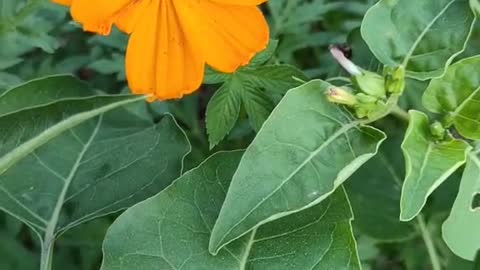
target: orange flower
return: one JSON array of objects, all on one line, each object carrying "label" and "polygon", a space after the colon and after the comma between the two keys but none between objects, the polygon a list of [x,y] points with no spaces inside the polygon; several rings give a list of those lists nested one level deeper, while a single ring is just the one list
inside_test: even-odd
[{"label": "orange flower", "polygon": [[72,17],[83,25],[84,30],[106,35],[110,33],[112,25],[131,35],[126,55],[126,72],[130,87],[135,94],[152,94],[154,99],[174,99],[193,92],[199,88],[203,80],[205,63],[224,73],[232,73],[241,66],[248,64],[252,57],[267,46],[269,38],[269,29],[263,15],[257,6],[268,0],[95,0],[51,0],[57,3],[71,6]]}]

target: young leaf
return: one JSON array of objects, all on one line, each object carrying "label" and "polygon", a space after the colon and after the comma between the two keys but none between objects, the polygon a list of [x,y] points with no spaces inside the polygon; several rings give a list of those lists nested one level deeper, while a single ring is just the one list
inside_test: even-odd
[{"label": "young leaf", "polygon": [[424,94],[423,99],[424,106],[430,111],[441,114],[446,114],[452,121],[459,133],[464,137],[475,140],[480,140],[480,106],[478,105],[480,102],[480,56],[463,59],[449,67],[443,77],[432,80]]},{"label": "young leaf", "polygon": [[261,65],[265,63],[273,57],[277,49],[278,45],[278,40],[271,39],[266,49],[256,55],[251,61],[249,65],[252,66],[256,66]]},{"label": "young leaf", "polygon": [[428,117],[424,113],[412,110],[410,113],[410,123],[405,136],[402,146],[406,164],[406,174],[402,189],[401,200],[400,205],[401,209],[400,218],[403,221],[409,221],[419,214],[426,202],[429,195],[465,162],[467,153],[472,149],[465,141],[450,138],[442,142],[436,142],[431,135],[429,121]]},{"label": "young leaf", "polygon": [[[209,158],[198,167],[186,173],[172,185],[157,195],[129,209],[116,220],[109,230],[104,242],[104,259],[101,270],[158,269],[270,269],[274,270],[289,269],[360,269],[356,247],[350,224],[352,214],[344,191],[340,189],[322,203],[305,211],[284,218],[261,227],[256,231],[229,245],[216,256],[212,256],[208,251],[208,241],[210,233],[220,209],[230,182],[243,152],[242,151],[218,153]],[[128,238],[128,246],[124,243]]]},{"label": "young leaf", "polygon": [[244,81],[248,81],[253,85],[258,88],[263,88],[268,90],[282,95],[286,93],[286,91],[291,89],[300,85],[302,80],[303,81],[309,80],[304,74],[304,73],[298,69],[292,66],[288,65],[269,65],[256,68],[245,68],[239,71],[238,74],[242,79]]},{"label": "young leaf", "polygon": [[442,229],[443,238],[452,251],[457,255],[467,260],[473,261],[477,253],[480,249],[480,204],[478,198],[480,195],[480,159],[476,154],[470,153],[467,164],[464,172],[458,195],[451,211],[450,215],[443,225],[443,231]]},{"label": "young leaf", "polygon": [[379,145],[385,138],[384,133],[369,126],[364,126],[339,107],[327,101],[325,93],[330,84],[319,80],[315,80],[289,92],[274,111],[247,150],[234,176],[225,201],[212,233],[210,241],[210,252],[217,253],[221,247],[246,234],[265,223],[310,207],[322,201],[329,195],[366,161],[376,154]]},{"label": "young leaf", "polygon": [[[256,55],[250,62],[248,66],[253,67],[259,66],[265,63],[272,58],[278,46],[278,40],[270,40],[267,48],[261,52]],[[231,75],[219,72],[208,66],[207,66],[205,71],[204,84],[215,84],[222,83],[228,80]],[[1,61],[0,64],[1,66]]]},{"label": "young leaf", "polygon": [[242,84],[239,80],[234,77],[226,83],[219,89],[217,91],[211,99],[207,106],[206,119],[207,132],[209,137],[210,147],[212,148],[216,145],[231,131],[238,119],[241,107],[241,96],[238,92],[244,91]]},{"label": "young leaf", "polygon": [[454,58],[464,50],[475,23],[475,17],[469,5],[469,0],[443,0],[427,1],[407,0],[381,0],[366,13],[361,30],[363,37],[376,57],[385,65],[394,67],[404,65],[411,76],[420,79],[427,79],[441,75],[446,67],[451,63]]},{"label": "young leaf", "polygon": [[[282,95],[288,90],[301,84],[295,77],[306,80],[305,76],[300,70],[288,65],[270,65],[272,66],[250,67],[246,67],[241,69],[233,75],[229,75],[222,87],[217,91],[209,103],[206,116],[207,128],[211,148],[218,144],[233,128],[237,120],[242,104],[244,105],[253,129],[257,132],[274,107],[274,103],[265,91],[275,92]],[[217,79],[211,75],[209,80],[213,81]]]},{"label": "young leaf", "polygon": [[401,134],[396,136],[392,134],[381,146],[378,154],[370,160],[354,174],[346,184],[346,188],[350,199],[355,217],[354,226],[369,236],[381,241],[401,241],[406,240],[413,236],[415,231],[411,224],[400,222],[398,218],[400,211],[399,207],[403,172],[404,168],[402,157],[398,154],[401,142]]},{"label": "young leaf", "polygon": [[263,124],[267,119],[275,106],[275,105],[270,98],[265,92],[254,88],[249,83],[245,83],[245,86],[242,92],[242,100],[246,111],[249,117],[250,124],[255,131],[258,132]]}]

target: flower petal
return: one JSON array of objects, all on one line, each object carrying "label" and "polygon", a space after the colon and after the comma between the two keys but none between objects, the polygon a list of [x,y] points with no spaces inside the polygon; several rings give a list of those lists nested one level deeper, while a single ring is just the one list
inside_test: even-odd
[{"label": "flower petal", "polygon": [[179,15],[180,21],[192,43],[199,47],[208,64],[220,71],[231,73],[241,66],[248,64],[255,54],[267,47],[269,39],[269,29],[264,17],[260,10],[255,6],[247,6],[220,4],[207,0],[174,0],[173,2]]},{"label": "flower petal", "polygon": [[134,28],[138,21],[147,11],[146,9],[150,6],[150,1],[141,0],[143,1],[137,1],[131,2],[128,6],[124,8],[118,13],[116,17],[115,24],[119,29],[128,34],[132,33]]},{"label": "flower petal", "polygon": [[83,25],[84,30],[94,32],[105,35],[109,34],[116,15],[124,8],[130,4],[135,0],[98,0],[94,2],[90,0],[73,0],[72,2],[71,9],[72,17],[77,21]]},{"label": "flower petal", "polygon": [[180,27],[177,16],[171,1],[156,1],[149,1],[149,2],[134,28],[130,40],[127,51],[126,68],[130,87],[134,93],[145,94],[153,94],[156,98],[161,100],[179,98],[198,89],[202,83],[205,63],[198,52],[194,50]]},{"label": "flower petal", "polygon": [[252,6],[253,5],[259,5],[268,1],[269,0],[213,0],[213,2],[215,2],[223,4],[238,5]]}]

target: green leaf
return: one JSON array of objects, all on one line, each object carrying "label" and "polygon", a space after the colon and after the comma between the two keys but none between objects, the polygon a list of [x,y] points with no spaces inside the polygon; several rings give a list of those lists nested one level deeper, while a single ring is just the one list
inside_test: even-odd
[{"label": "green leaf", "polygon": [[257,87],[263,88],[276,93],[285,94],[287,90],[289,90],[300,85],[302,81],[307,81],[308,79],[303,72],[292,66],[283,64],[281,65],[269,65],[256,68],[244,68],[238,72],[238,76],[242,76],[241,77],[243,81],[247,81]]},{"label": "green leaf", "polygon": [[[67,230],[88,220],[124,209],[156,193],[164,188],[180,175],[184,156],[189,152],[190,146],[185,135],[175,122],[171,116],[166,116],[157,124],[143,120],[123,110],[114,109],[144,99],[144,97],[124,96],[107,96],[71,97],[61,98],[61,92],[52,92],[44,91],[45,96],[38,99],[40,104],[21,102],[25,109],[17,109],[12,102],[12,111],[0,116],[0,127],[2,135],[0,142],[0,208],[24,222],[42,238],[43,255],[50,253],[56,237]],[[31,82],[11,90],[3,97],[13,101],[18,97],[19,103],[21,97],[34,89],[43,89],[53,81],[58,82],[58,78],[48,78]],[[57,101],[50,101],[50,97],[54,97],[58,93]],[[64,86],[56,85],[59,89],[75,83]]]},{"label": "green leaf", "polygon": [[424,106],[431,111],[440,114],[446,114],[450,118],[460,134],[468,139],[480,140],[480,106],[477,105],[480,103],[480,56],[463,59],[449,67],[443,77],[432,80],[424,94],[423,99]]},{"label": "green leaf", "polygon": [[361,30],[363,37],[376,57],[385,65],[394,67],[404,65],[410,76],[423,80],[441,75],[446,67],[451,63],[454,58],[464,50],[475,23],[475,17],[469,5],[469,0],[442,0],[428,1],[406,0],[381,0],[366,13]]},{"label": "green leaf", "polygon": [[[401,241],[409,239],[415,234],[415,230],[411,224],[400,222],[398,218],[400,211],[399,207],[403,172],[404,168],[402,157],[398,153],[400,148],[401,136],[394,135],[386,140],[381,146],[378,154],[370,160],[356,172],[346,184],[346,186],[355,216],[354,226],[369,236],[381,241]],[[396,129],[395,133],[399,133]]]},{"label": "green leaf", "polygon": [[410,113],[410,122],[402,146],[402,150],[405,158],[406,166],[406,174],[402,189],[401,200],[400,204],[401,210],[400,218],[403,222],[411,220],[418,215],[425,204],[430,194],[461,166],[465,163],[467,153],[472,149],[465,141],[449,138],[441,142],[435,141],[430,132],[429,119],[424,113],[412,110]]},{"label": "green leaf", "polygon": [[231,131],[238,119],[242,103],[241,97],[238,92],[244,91],[242,83],[238,79],[234,77],[220,88],[211,99],[207,106],[206,119],[207,132],[209,137],[210,147],[211,149],[216,145]]},{"label": "green leaf", "polygon": [[[189,151],[189,146],[184,135],[170,116],[164,117],[159,124],[154,125],[124,113],[118,112],[96,118],[55,137],[51,142],[35,149],[0,176],[0,208],[14,215],[32,227],[36,232],[41,233],[54,223],[57,234],[90,219],[123,209],[155,193],[165,187],[180,174],[183,156]],[[57,221],[53,219],[56,214],[62,218]]]},{"label": "green leaf", "polygon": [[480,193],[480,160],[478,156],[472,153],[469,157],[462,179],[459,192],[450,214],[450,215],[443,225],[443,238],[452,251],[457,255],[467,260],[473,261],[477,253],[480,249],[480,206],[478,200]]},{"label": "green leaf", "polygon": [[58,76],[54,76],[37,79],[28,82],[24,84],[10,89],[4,92],[0,96],[0,116],[9,113],[19,110],[23,110],[31,107],[43,105],[57,101],[60,99],[91,96],[93,93],[86,84],[69,75],[62,75]]},{"label": "green leaf", "polygon": [[[259,66],[265,63],[272,58],[278,46],[278,40],[273,40],[271,39],[266,49],[258,53],[249,63],[248,67],[254,67]],[[217,71],[210,66],[206,66],[204,81],[205,84],[215,84],[222,83],[228,80],[233,74],[228,74]]]},{"label": "green leaf", "polygon": [[385,138],[385,134],[377,129],[363,125],[337,106],[327,101],[325,94],[329,84],[319,80],[315,80],[289,92],[274,111],[247,150],[234,176],[224,204],[214,228],[210,242],[210,252],[215,253],[222,247],[265,223],[310,207],[322,201],[329,195],[366,161],[376,154],[379,145]]},{"label": "green leaf", "polygon": [[153,269],[270,269],[274,270],[289,269],[360,269],[356,247],[350,224],[352,216],[348,201],[342,188],[321,204],[304,211],[268,224],[229,245],[216,256],[212,256],[208,251],[208,242],[210,233],[223,201],[231,179],[242,155],[241,151],[217,153],[205,161],[198,167],[186,173],[171,186],[155,196],[129,209],[116,220],[109,230],[104,242],[104,260],[102,266],[102,270]]},{"label": "green leaf", "polygon": [[[56,102],[42,106],[38,106],[28,107],[24,110],[14,111],[14,108],[10,113],[0,114],[0,125],[2,137],[0,141],[0,176],[10,167],[36,149],[62,133],[90,119],[98,116],[113,109],[140,101],[146,99],[142,96],[113,96],[105,95],[101,96],[82,97],[73,99],[60,99]],[[16,93],[22,93],[21,88],[9,90]],[[26,84],[19,87],[35,88],[30,84]],[[33,84],[43,83],[40,80],[30,82]],[[4,95],[7,100],[11,99],[11,95]],[[0,100],[0,105],[5,103]],[[14,103],[13,107],[16,108]]]},{"label": "green leaf", "polygon": [[246,111],[249,117],[249,120],[253,129],[257,132],[259,131],[263,124],[267,119],[275,106],[275,105],[270,98],[264,91],[256,89],[249,84],[245,82],[245,86],[241,93],[242,95],[242,100]]},{"label": "green leaf", "polygon": [[273,57],[277,49],[278,45],[278,40],[271,39],[266,49],[257,54],[251,61],[249,65],[252,66],[261,65],[265,63]]},{"label": "green leaf", "polygon": [[208,66],[206,66],[205,71],[204,82],[202,83],[207,84],[217,84],[222,83],[228,80],[231,75],[229,74],[219,72]]},{"label": "green leaf", "polygon": [[22,245],[20,241],[7,232],[0,231],[0,242],[2,243],[0,246],[0,256],[3,260],[0,260],[0,269],[13,270],[31,270],[38,269],[36,258],[35,254]]},{"label": "green leaf", "polygon": [[[274,107],[274,103],[267,93],[267,91],[282,95],[288,90],[301,84],[296,77],[306,81],[306,78],[300,70],[288,65],[270,65],[272,66],[250,67],[246,67],[241,69],[233,75],[229,75],[222,87],[217,91],[209,103],[207,109],[206,121],[207,123],[207,131],[211,148],[218,144],[234,127],[243,103],[249,117],[252,128],[256,131],[258,131]],[[222,80],[217,77],[210,77],[210,81]]]}]

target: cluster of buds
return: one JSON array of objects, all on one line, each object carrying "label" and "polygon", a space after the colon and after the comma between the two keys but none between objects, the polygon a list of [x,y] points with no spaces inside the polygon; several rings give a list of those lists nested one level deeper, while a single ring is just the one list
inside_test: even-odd
[{"label": "cluster of buds", "polygon": [[404,68],[389,69],[385,69],[383,76],[376,73],[364,70],[353,63],[344,53],[340,47],[332,46],[329,51],[337,61],[352,77],[352,88],[342,87],[332,87],[327,92],[327,97],[330,102],[341,104],[354,108],[357,117],[373,119],[377,115],[382,113],[388,109],[388,98],[392,95],[401,95],[405,86],[405,73]]}]

